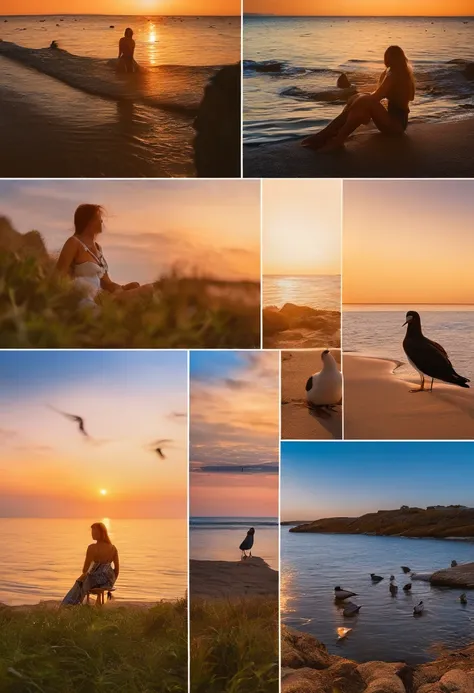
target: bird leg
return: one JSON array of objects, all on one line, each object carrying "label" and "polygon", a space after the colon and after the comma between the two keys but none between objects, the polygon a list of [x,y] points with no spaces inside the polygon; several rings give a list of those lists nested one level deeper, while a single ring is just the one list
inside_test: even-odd
[{"label": "bird leg", "polygon": [[431,383],[430,392],[434,391],[433,390],[433,388],[434,378],[431,379]]},{"label": "bird leg", "polygon": [[408,392],[413,393],[424,391],[425,379],[423,373],[421,376],[421,384],[420,388],[416,389],[412,389]]}]

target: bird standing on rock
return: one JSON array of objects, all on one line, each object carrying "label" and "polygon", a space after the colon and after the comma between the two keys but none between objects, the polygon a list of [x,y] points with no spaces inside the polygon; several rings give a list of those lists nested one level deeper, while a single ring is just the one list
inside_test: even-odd
[{"label": "bird standing on rock", "polygon": [[420,388],[410,390],[410,392],[417,392],[424,391],[425,376],[431,378],[431,384],[430,391],[432,391],[434,379],[459,386],[465,388],[469,388],[469,379],[456,373],[445,349],[439,344],[425,337],[422,332],[420,314],[415,311],[407,311],[406,316],[407,333],[403,341],[403,348],[411,365],[417,370],[420,375],[421,381]]},{"label": "bird standing on rock", "polygon": [[246,537],[240,545],[239,547],[242,552],[241,558],[247,558],[247,551],[249,551],[249,556],[252,557],[251,550],[254,544],[254,540],[255,530],[254,528],[250,528],[247,533]]}]

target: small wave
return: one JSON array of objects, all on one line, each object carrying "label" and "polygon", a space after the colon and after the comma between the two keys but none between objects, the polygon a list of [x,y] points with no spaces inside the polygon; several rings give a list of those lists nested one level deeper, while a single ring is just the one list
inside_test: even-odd
[{"label": "small wave", "polygon": [[[71,87],[92,95],[117,101],[136,101],[152,107],[173,112],[190,118],[196,114],[202,93],[196,94],[196,81],[202,81],[202,87],[219,67],[192,67],[177,65],[165,65],[155,67],[133,76],[118,76],[114,69],[116,61],[74,55],[62,49],[52,50],[48,48],[38,49],[26,48],[12,42],[0,41],[0,56],[8,58],[60,81]],[[147,80],[154,75],[171,80],[177,80],[193,86],[187,90],[193,95],[187,96],[185,90],[177,97],[161,98],[145,92]]]},{"label": "small wave", "polygon": [[251,74],[260,73],[264,74],[288,76],[302,74],[325,73],[334,73],[335,71],[329,68],[313,68],[297,66],[293,65],[287,61],[281,60],[266,60],[262,61],[244,60],[243,65],[244,74]]},{"label": "small wave", "polygon": [[323,102],[335,102],[346,103],[347,99],[355,94],[357,91],[356,87],[352,87],[345,89],[328,89],[320,91],[311,91],[303,89],[297,86],[293,86],[282,90],[280,93],[281,96],[288,96],[306,101]]}]

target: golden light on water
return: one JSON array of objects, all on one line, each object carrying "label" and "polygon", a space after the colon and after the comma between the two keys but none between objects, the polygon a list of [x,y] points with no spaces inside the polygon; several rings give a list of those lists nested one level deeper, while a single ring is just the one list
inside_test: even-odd
[{"label": "golden light on water", "polygon": [[293,580],[293,575],[290,570],[281,571],[280,588],[280,613],[287,613],[294,610],[290,608],[290,602],[292,598],[291,589],[292,584]]},{"label": "golden light on water", "polygon": [[147,48],[149,64],[152,65],[156,65],[158,61],[158,51],[157,46],[158,38],[158,34],[156,25],[151,22],[148,27]]}]

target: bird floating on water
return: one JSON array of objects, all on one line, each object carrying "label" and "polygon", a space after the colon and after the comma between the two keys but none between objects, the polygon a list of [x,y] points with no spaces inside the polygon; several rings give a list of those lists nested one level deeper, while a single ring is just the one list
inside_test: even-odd
[{"label": "bird floating on water", "polygon": [[378,575],[372,573],[371,575],[370,573],[371,580],[376,583],[382,581],[384,578],[382,576],[378,576]]},{"label": "bird floating on water", "polygon": [[452,560],[451,565],[452,569],[454,567],[457,567],[458,564],[456,560]]},{"label": "bird floating on water", "polygon": [[361,606],[356,604],[352,602],[348,602],[345,606],[343,612],[343,616],[347,617],[348,616],[353,616],[357,614],[360,610]]},{"label": "bird floating on water", "polygon": [[460,595],[460,600],[461,604],[466,605],[468,602],[467,597],[465,593],[464,593]]},{"label": "bird floating on water", "polygon": [[334,590],[334,595],[336,600],[341,600],[341,601],[349,598],[353,596],[357,596],[357,594],[351,591],[345,590],[343,590],[340,586],[336,586]]},{"label": "bird floating on water", "polygon": [[413,611],[414,615],[420,615],[422,614],[424,610],[424,606],[423,601],[420,601],[418,605],[415,606]]},{"label": "bird floating on water", "polygon": [[431,379],[430,391],[433,390],[434,379],[459,386],[465,388],[469,388],[469,379],[456,373],[445,349],[439,344],[425,337],[422,331],[420,314],[415,311],[407,311],[406,316],[407,333],[403,341],[403,347],[409,362],[420,374],[421,381],[420,388],[410,390],[410,392],[419,392],[425,390],[425,376]]},{"label": "bird floating on water", "polygon": [[346,637],[352,630],[352,628],[344,627],[339,627],[337,628],[338,640],[340,640]]},{"label": "bird floating on water", "polygon": [[412,588],[412,583],[408,583],[403,587],[403,591],[408,592],[410,592]]},{"label": "bird floating on water", "polygon": [[401,566],[401,570],[402,568],[403,573],[407,574],[411,572],[411,569],[409,567],[405,566]]},{"label": "bird floating on water", "polygon": [[389,590],[393,597],[398,591],[398,586],[396,585],[391,581],[390,580],[389,589]]},{"label": "bird floating on water", "polygon": [[342,375],[336,361],[328,349],[321,353],[322,369],[308,378],[305,388],[307,400],[309,405],[326,407],[331,408],[338,404],[342,398]]},{"label": "bird floating on water", "polygon": [[254,528],[250,528],[247,533],[246,537],[240,545],[239,548],[242,552],[242,558],[247,558],[247,551],[249,551],[249,557],[253,556],[252,555],[251,550],[254,544],[254,540],[255,530]]}]

